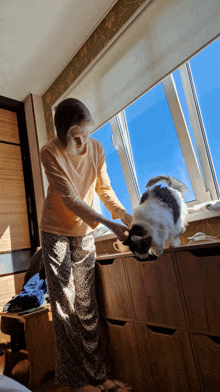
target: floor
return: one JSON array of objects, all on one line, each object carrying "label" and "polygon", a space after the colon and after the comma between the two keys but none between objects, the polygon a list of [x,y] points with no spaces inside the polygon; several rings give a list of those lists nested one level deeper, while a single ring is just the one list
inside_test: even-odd
[{"label": "floor", "polygon": [[0,356],[0,374],[3,374],[4,364],[4,355]]},{"label": "floor", "polygon": [[[54,374],[52,373],[44,377],[40,384],[38,388],[33,391],[34,392],[71,392],[71,389],[68,387],[61,387],[55,386],[54,379]],[[4,366],[4,355],[0,356],[0,374],[3,374]],[[19,381],[18,379],[16,380],[23,384],[27,387],[28,387],[25,382],[25,377],[24,375],[23,382],[22,381],[22,377],[19,378]]]}]

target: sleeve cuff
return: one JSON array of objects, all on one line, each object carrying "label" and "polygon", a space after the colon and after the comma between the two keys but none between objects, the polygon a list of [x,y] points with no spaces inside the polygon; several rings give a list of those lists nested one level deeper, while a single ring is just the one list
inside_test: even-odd
[{"label": "sleeve cuff", "polygon": [[117,219],[121,219],[123,217],[124,209],[121,209],[120,207],[113,213],[112,214],[112,218],[113,220]]}]

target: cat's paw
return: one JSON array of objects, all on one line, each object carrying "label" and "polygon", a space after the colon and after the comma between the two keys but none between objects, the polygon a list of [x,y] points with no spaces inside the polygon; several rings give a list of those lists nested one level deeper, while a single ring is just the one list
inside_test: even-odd
[{"label": "cat's paw", "polygon": [[151,247],[149,251],[149,253],[151,256],[155,256],[159,257],[163,252],[163,248],[153,247]]},{"label": "cat's paw", "polygon": [[181,245],[181,241],[179,237],[175,237],[177,238],[172,239],[170,243],[170,247],[179,247]]}]

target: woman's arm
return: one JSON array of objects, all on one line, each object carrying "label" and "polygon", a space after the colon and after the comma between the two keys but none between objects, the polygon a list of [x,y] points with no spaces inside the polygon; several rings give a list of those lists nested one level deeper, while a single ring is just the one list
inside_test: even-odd
[{"label": "woman's arm", "polygon": [[111,221],[105,218],[86,203],[78,196],[76,194],[74,190],[72,185],[66,176],[63,174],[62,169],[48,150],[43,150],[41,153],[41,160],[45,169],[45,172],[49,183],[54,189],[62,200],[66,207],[91,227],[93,228],[95,222],[102,223],[115,233],[115,234],[120,240],[124,240],[127,236],[125,234],[127,227]]},{"label": "woman's arm", "polygon": [[101,223],[107,227],[114,232],[114,233],[119,239],[119,240],[123,241],[127,238],[128,234],[128,227],[115,222],[113,222],[103,216],[97,212],[86,203],[83,201],[78,197],[76,197],[72,209],[75,215],[79,216],[82,220],[91,226],[91,228],[95,221],[96,222]]}]

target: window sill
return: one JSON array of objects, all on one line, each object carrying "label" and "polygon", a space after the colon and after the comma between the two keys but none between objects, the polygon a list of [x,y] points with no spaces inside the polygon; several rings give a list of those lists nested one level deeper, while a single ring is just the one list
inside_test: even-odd
[{"label": "window sill", "polygon": [[107,231],[107,232],[99,236],[95,237],[95,242],[98,242],[107,240],[111,239],[115,239],[117,238],[115,234],[110,230]]},{"label": "window sill", "polygon": [[189,215],[186,221],[191,222],[205,219],[209,219],[211,218],[220,216],[220,201],[218,200],[214,200],[216,201],[212,201],[193,206],[195,207],[189,208],[188,207]]},{"label": "window sill", "polygon": [[189,215],[187,220],[188,222],[192,222],[201,220],[205,219],[209,219],[211,218],[220,216],[220,211],[204,211],[195,213]]}]

